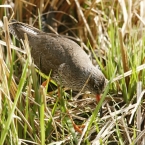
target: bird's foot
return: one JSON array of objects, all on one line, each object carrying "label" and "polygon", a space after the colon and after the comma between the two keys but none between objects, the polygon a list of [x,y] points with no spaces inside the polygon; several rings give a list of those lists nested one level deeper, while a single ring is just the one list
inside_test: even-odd
[{"label": "bird's foot", "polygon": [[51,79],[46,79],[48,80],[45,80],[42,84],[43,87],[46,87],[50,80]]},{"label": "bird's foot", "polygon": [[86,126],[84,124],[82,125],[76,125],[73,121],[73,124],[75,131],[80,132],[78,133],[82,134],[82,130],[80,129],[82,129]]}]

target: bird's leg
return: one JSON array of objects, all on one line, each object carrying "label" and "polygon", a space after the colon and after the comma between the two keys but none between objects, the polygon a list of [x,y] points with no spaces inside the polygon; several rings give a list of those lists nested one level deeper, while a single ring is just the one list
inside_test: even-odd
[{"label": "bird's leg", "polygon": [[[76,125],[71,116],[71,115],[67,109],[66,110],[66,111],[72,123],[75,130],[76,131],[80,133],[81,134],[82,134],[82,130],[79,128],[83,128],[86,126],[84,125]],[[51,79],[48,79],[41,84],[43,85],[41,86],[46,87],[50,80]],[[60,86],[58,86],[58,87],[58,97],[60,98],[61,94],[60,91],[61,93]]]},{"label": "bird's leg", "polygon": [[84,128],[86,126],[84,125],[76,125],[71,116],[68,110],[67,111],[67,112],[72,122],[73,126],[75,130],[76,131],[80,133],[81,134],[82,134],[82,130],[79,128]]},{"label": "bird's leg", "polygon": [[[80,133],[81,134],[82,134],[82,130],[79,128],[84,128],[84,126],[82,125],[78,126],[80,125],[76,125],[72,118],[71,114],[70,114],[68,109],[66,107],[66,111],[70,119],[75,130],[76,131]],[[62,96],[60,94],[60,87],[58,87],[58,97]]]},{"label": "bird's leg", "polygon": [[44,87],[46,87],[48,83],[49,83],[51,79],[50,78],[46,80],[42,83],[43,88]]},{"label": "bird's leg", "polygon": [[71,121],[75,131],[79,132],[81,135],[82,131],[79,126],[75,124],[71,116],[71,114],[70,114],[68,109],[66,108],[62,101],[61,100],[62,99],[61,96],[60,90],[61,92],[60,87],[59,85],[58,88],[58,96],[60,99],[61,103],[62,104],[64,105],[61,105],[65,107],[65,109],[64,109],[66,113],[67,113],[69,118],[70,118]]}]

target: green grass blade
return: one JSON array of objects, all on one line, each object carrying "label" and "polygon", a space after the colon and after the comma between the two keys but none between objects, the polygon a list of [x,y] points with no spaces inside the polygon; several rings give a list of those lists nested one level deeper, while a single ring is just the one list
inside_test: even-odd
[{"label": "green grass blade", "polygon": [[14,112],[16,108],[17,103],[22,91],[23,87],[25,83],[27,71],[28,65],[28,59],[24,67],[20,81],[17,92],[15,98],[14,103],[10,112],[7,120],[4,126],[5,126],[4,130],[2,131],[0,141],[0,145],[3,145],[7,134],[11,123],[13,119],[14,113]]}]

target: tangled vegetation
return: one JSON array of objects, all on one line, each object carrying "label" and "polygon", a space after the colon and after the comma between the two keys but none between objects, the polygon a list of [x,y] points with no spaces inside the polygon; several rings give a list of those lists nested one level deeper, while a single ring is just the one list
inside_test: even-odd
[{"label": "tangled vegetation", "polygon": [[[27,1],[23,0],[2,0],[0,3],[0,145],[7,144],[5,145],[30,144],[47,144],[52,145],[56,144],[63,145],[81,145],[86,144],[99,145],[132,145],[136,144],[145,145],[145,102],[144,91],[145,83],[145,46],[144,34],[145,16],[145,2],[138,0],[134,1],[116,0],[84,0],[62,0],[58,1],[54,0],[51,1],[47,0],[31,0]],[[106,77],[110,81],[103,94],[99,104],[96,104],[93,94],[82,94],[78,96],[76,92],[64,89],[63,86],[57,86],[53,80],[49,80],[51,76],[46,76],[37,69],[30,54],[28,41],[23,42],[22,46],[14,37],[9,34],[8,23],[10,18],[14,18],[19,21],[30,24],[46,32],[57,33],[65,35],[79,44],[88,54],[95,65],[98,65]],[[74,123],[81,126],[84,125],[78,132],[74,129]],[[40,85],[47,79],[46,87]]]}]

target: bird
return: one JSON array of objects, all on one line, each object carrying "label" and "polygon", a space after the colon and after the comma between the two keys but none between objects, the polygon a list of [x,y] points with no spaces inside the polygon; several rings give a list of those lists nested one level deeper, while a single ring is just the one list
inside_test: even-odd
[{"label": "bird", "polygon": [[49,75],[49,74],[51,70],[51,77],[56,83],[60,84],[65,87],[69,88],[75,91],[90,92],[96,96],[97,102],[100,98],[100,96],[106,86],[108,81],[105,77],[104,75],[99,68],[93,65],[88,55],[77,43],[72,40],[61,35],[59,35],[52,33],[46,33],[32,26],[18,21],[14,19],[12,19],[9,23],[9,29],[10,33],[16,37],[16,39],[20,40],[24,40],[24,33],[26,33],[28,37],[29,45],[31,50],[31,54],[34,61],[34,63],[45,75]]}]

